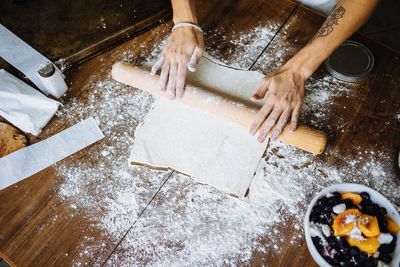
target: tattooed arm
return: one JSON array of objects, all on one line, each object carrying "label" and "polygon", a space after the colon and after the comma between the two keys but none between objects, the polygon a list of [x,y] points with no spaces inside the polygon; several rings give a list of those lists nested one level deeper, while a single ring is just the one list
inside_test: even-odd
[{"label": "tattooed arm", "polygon": [[342,43],[346,40],[364,24],[378,4],[380,0],[340,0],[334,9],[311,40],[298,54],[292,61],[295,61],[300,71],[308,78],[329,55]]},{"label": "tattooed arm", "polygon": [[256,116],[250,131],[254,136],[258,130],[258,141],[263,142],[272,128],[272,139],[276,139],[286,125],[290,120],[290,130],[296,129],[304,91],[304,83],[318,67],[335,49],[355,32],[368,18],[377,5],[380,0],[339,0],[336,6],[320,28],[310,42],[286,63],[283,67],[264,78],[259,90],[250,98],[254,101],[263,101],[264,105]]}]

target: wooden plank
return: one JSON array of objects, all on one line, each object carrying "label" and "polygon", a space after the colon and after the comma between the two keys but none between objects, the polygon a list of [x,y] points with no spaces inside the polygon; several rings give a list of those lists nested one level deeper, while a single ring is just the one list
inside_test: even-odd
[{"label": "wooden plank", "polygon": [[52,3],[44,0],[26,3],[7,0],[0,3],[0,11],[1,23],[10,29],[36,49],[54,61],[65,59],[64,63],[68,65],[82,61],[106,48],[117,44],[160,23],[171,16],[170,0],[145,1],[122,1],[94,0],[83,2],[59,1]]},{"label": "wooden plank", "polygon": [[200,23],[207,30],[205,36],[206,52],[227,64],[242,69],[249,69],[257,58],[268,44],[276,33],[293,11],[297,4],[286,1],[269,1],[266,5],[265,1],[256,0],[250,3],[247,1],[214,1],[212,8],[213,12],[203,12],[206,10],[200,0],[198,9],[200,12],[199,17]]}]

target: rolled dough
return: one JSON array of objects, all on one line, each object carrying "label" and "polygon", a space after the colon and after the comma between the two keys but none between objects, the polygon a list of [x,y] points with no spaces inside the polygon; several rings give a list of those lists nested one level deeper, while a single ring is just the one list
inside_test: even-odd
[{"label": "rolled dough", "polygon": [[[144,164],[156,167],[167,167],[191,176],[198,181],[229,193],[242,196],[246,193],[258,164],[266,147],[267,141],[260,145],[254,137],[249,135],[249,129],[181,103],[163,98],[157,98],[153,108],[146,117],[143,123],[135,132],[135,141],[129,161],[134,164]],[[264,75],[258,72],[233,69],[216,63],[213,59],[208,56],[201,60],[196,72],[188,75],[187,82],[198,87],[212,89],[223,95],[228,95],[244,102],[249,101],[249,97],[256,91]],[[214,101],[218,104],[219,99],[211,98],[206,101]]]}]

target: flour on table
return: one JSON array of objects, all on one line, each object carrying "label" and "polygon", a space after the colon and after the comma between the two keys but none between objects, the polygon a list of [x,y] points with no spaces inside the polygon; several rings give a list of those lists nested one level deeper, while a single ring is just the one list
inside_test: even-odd
[{"label": "flour on table", "polygon": [[[254,137],[249,135],[249,130],[239,125],[180,103],[161,98],[154,102],[154,108],[147,116],[143,124],[135,133],[135,143],[131,154],[130,161],[160,167],[169,167],[183,173],[191,176],[201,183],[208,184],[218,189],[241,196],[245,195],[258,164],[266,147],[266,143],[262,144],[258,143]],[[203,58],[200,63],[196,72],[188,75],[188,83],[195,86],[212,89],[223,95],[227,95],[245,102],[249,102],[249,98],[256,91],[263,76],[260,72],[245,71],[232,69],[215,63],[210,58]],[[207,102],[212,102],[218,105],[218,99],[207,99]]]},{"label": "flour on table", "polygon": [[[75,230],[81,232],[81,239],[77,241],[76,252],[66,251],[65,256],[72,266],[224,266],[250,265],[256,254],[261,262],[276,259],[277,263],[283,256],[279,251],[288,243],[297,248],[303,245],[302,223],[308,203],[316,193],[329,185],[346,182],[365,184],[385,195],[396,207],[400,208],[400,182],[395,177],[387,162],[393,162],[393,155],[384,147],[354,147],[354,154],[344,158],[335,156],[340,165],[328,164],[316,159],[313,155],[279,143],[270,143],[265,158],[261,159],[257,173],[251,184],[249,196],[245,198],[234,197],[182,175],[174,174],[167,179],[169,172],[156,172],[147,168],[128,166],[129,147],[133,145],[136,126],[143,121],[154,100],[149,94],[122,85],[112,80],[110,75],[103,77],[96,73],[90,77],[92,81],[86,94],[68,99],[60,109],[59,116],[68,119],[71,125],[89,116],[93,116],[101,122],[100,127],[107,137],[91,147],[87,148],[92,164],[79,161],[57,163],[56,169],[62,179],[54,188],[61,199],[69,202],[76,212],[81,211],[92,226],[83,230],[77,225]],[[323,73],[313,76],[306,85],[303,112],[308,123],[315,127],[325,129],[329,136],[340,134],[344,124],[336,114],[345,107],[335,105],[338,98],[357,98],[355,87],[360,86],[341,82]],[[292,44],[277,36],[269,47],[273,47],[260,58],[258,67],[266,72],[276,70],[293,52]],[[122,51],[113,59],[132,62],[154,60],[166,44],[165,31],[169,34],[172,23],[167,23],[149,32],[163,41],[153,41],[154,47],[149,54],[137,55],[130,50]],[[248,48],[259,42],[258,35],[254,36],[253,32],[268,32],[269,28],[263,29],[248,29],[237,34],[247,36],[245,44],[240,38],[232,51],[230,60],[224,61],[232,65],[249,67],[248,56]],[[132,45],[145,53],[144,42],[135,41]],[[225,48],[221,47],[213,51],[208,50],[215,57],[222,58],[221,51]],[[228,34],[214,32],[219,38],[228,39]],[[108,254],[115,251],[105,264],[102,255]],[[122,236],[126,236],[119,246],[115,249]],[[326,150],[325,156],[333,152]],[[72,211],[66,215],[75,216]],[[400,112],[396,119],[400,122]],[[141,213],[150,201],[148,208]]]}]

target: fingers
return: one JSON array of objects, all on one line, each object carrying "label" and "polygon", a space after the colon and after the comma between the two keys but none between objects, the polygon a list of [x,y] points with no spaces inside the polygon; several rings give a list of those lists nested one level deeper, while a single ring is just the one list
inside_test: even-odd
[{"label": "fingers", "polygon": [[189,71],[194,72],[195,72],[197,68],[197,64],[198,64],[204,52],[204,49],[202,48],[196,47],[189,61],[188,66],[187,66]]},{"label": "fingers", "polygon": [[168,57],[164,62],[162,68],[160,77],[159,82],[160,90],[165,91],[166,89],[167,84],[168,80],[169,73],[170,67],[170,63]]},{"label": "fingers", "polygon": [[176,88],[177,72],[178,64],[175,62],[171,62],[170,67],[170,69],[168,79],[167,90],[169,93],[169,95],[170,99],[174,99],[176,95]]},{"label": "fingers", "polygon": [[251,135],[255,135],[258,129],[259,128],[270,113],[273,107],[273,103],[269,102],[264,105],[256,115],[253,123],[250,128],[250,133]]},{"label": "fingers", "polygon": [[298,120],[300,111],[301,105],[299,105],[295,107],[292,113],[291,120],[291,124],[289,130],[292,132],[296,130],[298,124]]},{"label": "fingers", "polygon": [[183,96],[185,83],[186,75],[186,64],[182,62],[182,63],[178,65],[177,72],[176,92],[176,97],[179,98]]},{"label": "fingers", "polygon": [[272,128],[276,123],[282,112],[282,110],[276,106],[275,107],[274,109],[265,121],[263,128],[259,135],[257,139],[260,143],[263,143],[268,135],[268,134]]},{"label": "fingers", "polygon": [[263,80],[259,88],[255,94],[251,96],[250,100],[251,99],[253,101],[258,101],[263,99],[268,89],[270,82],[270,80],[268,79],[263,79]]},{"label": "fingers", "polygon": [[167,90],[171,99],[173,99],[176,97],[182,97],[184,92],[185,82],[188,63],[188,56],[185,54],[180,54],[168,52],[165,56],[162,57],[153,65],[151,73],[154,75],[158,70],[163,63],[160,78],[160,90]]},{"label": "fingers", "polygon": [[164,56],[161,56],[157,61],[152,67],[151,71],[151,75],[155,75],[162,67],[164,62]]},{"label": "fingers", "polygon": [[286,125],[288,121],[290,114],[291,110],[289,107],[284,110],[279,119],[271,136],[271,138],[273,141],[277,140],[278,136],[279,136]]}]

